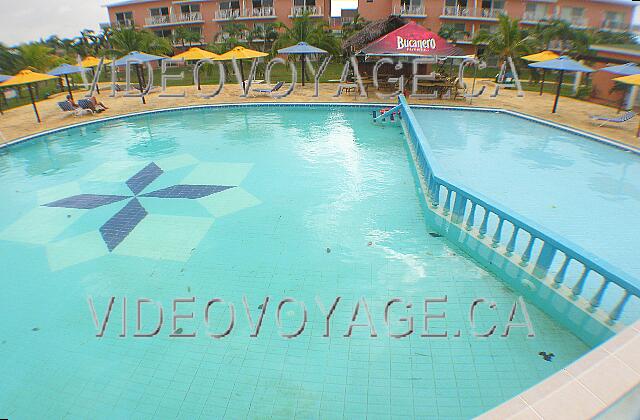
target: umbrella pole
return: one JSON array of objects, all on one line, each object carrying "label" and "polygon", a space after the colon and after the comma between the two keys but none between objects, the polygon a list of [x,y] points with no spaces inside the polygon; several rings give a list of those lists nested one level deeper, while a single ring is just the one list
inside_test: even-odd
[{"label": "umbrella pole", "polygon": [[41,122],[36,105],[30,82],[27,85],[30,96],[32,103],[32,104],[37,120],[38,123],[42,123]]},{"label": "umbrella pole", "polygon": [[304,54],[301,54],[301,62],[302,70],[301,68],[302,80],[302,85],[304,88],[305,84],[305,69]]},{"label": "umbrella pole", "polygon": [[245,89],[245,84],[243,71],[243,67],[242,60],[237,60],[239,61],[240,73],[242,81],[242,84],[243,94]]},{"label": "umbrella pole", "polygon": [[201,80],[199,73],[197,77],[198,79],[198,87],[197,85],[198,90],[201,90],[201,82],[200,78]]},{"label": "umbrella pole", "polygon": [[[99,85],[97,81],[96,83],[96,90],[98,94],[100,94]],[[97,71],[93,68],[92,67],[92,72],[93,78],[95,78],[96,72]]]},{"label": "umbrella pole", "polygon": [[143,92],[143,81],[141,74],[140,65],[138,64],[136,64],[136,71],[138,79],[141,96],[142,102],[144,104],[146,104],[146,101]]},{"label": "umbrella pole", "polygon": [[540,91],[540,97],[543,94],[544,84],[545,83],[546,69],[543,69],[542,72],[541,84]]},{"label": "umbrella pole", "polygon": [[556,96],[552,113],[556,113],[559,98],[561,91],[561,87],[563,82],[564,72],[565,71],[561,70],[559,76],[558,84],[557,89]]},{"label": "umbrella pole", "polygon": [[68,77],[68,75],[65,75],[65,78],[69,95],[72,101],[73,100],[74,100],[71,88]]}]

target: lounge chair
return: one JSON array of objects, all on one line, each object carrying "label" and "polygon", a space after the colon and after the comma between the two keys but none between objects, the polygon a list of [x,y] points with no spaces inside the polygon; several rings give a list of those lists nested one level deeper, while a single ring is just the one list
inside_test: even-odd
[{"label": "lounge chair", "polygon": [[261,94],[271,94],[281,89],[285,82],[281,81],[269,89],[253,89],[254,92]]},{"label": "lounge chair", "polygon": [[70,102],[66,101],[62,101],[57,103],[59,107],[63,112],[73,114],[71,115],[78,116],[83,115],[83,114],[93,112],[90,110],[86,110],[80,107],[74,107]]},{"label": "lounge chair", "polygon": [[77,102],[79,106],[79,107],[92,113],[98,113],[104,111],[105,109],[99,105],[95,105],[90,99],[81,99]]},{"label": "lounge chair", "polygon": [[608,123],[615,123],[620,124],[630,120],[637,115],[634,111],[628,111],[628,112],[618,117],[613,117],[613,118],[601,116],[590,116],[591,120],[595,123],[599,123],[600,128]]}]

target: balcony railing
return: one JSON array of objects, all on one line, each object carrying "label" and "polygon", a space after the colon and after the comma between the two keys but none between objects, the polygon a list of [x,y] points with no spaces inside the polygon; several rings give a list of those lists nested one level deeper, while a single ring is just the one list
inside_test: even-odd
[{"label": "balcony railing", "polygon": [[126,19],[124,20],[120,20],[116,21],[113,25],[113,27],[118,28],[134,27],[136,25],[135,24],[134,20],[130,19]]},{"label": "balcony railing", "polygon": [[190,13],[183,13],[175,15],[171,15],[153,16],[145,19],[145,26],[157,26],[164,25],[185,23],[203,21],[202,14],[199,12],[192,12]]},{"label": "balcony railing", "polygon": [[257,8],[251,8],[242,12],[242,17],[249,18],[261,18],[276,17],[275,8],[273,7],[261,7]]},{"label": "balcony railing", "polygon": [[294,6],[291,10],[291,17],[298,17],[303,16],[306,12],[311,16],[323,16],[321,6]]},{"label": "balcony railing", "polygon": [[601,25],[601,29],[605,30],[616,31],[629,31],[633,28],[628,24],[620,21],[604,20]]},{"label": "balcony railing", "polygon": [[567,21],[573,26],[578,27],[584,27],[588,26],[588,23],[586,18],[582,17],[573,17],[568,19],[564,18],[560,18]]},{"label": "balcony railing", "polygon": [[240,17],[241,13],[240,9],[221,9],[215,12],[215,19],[220,20],[225,20],[236,19]]},{"label": "balcony railing", "polygon": [[486,19],[497,19],[499,15],[503,14],[507,15],[506,9],[471,8],[458,6],[447,6],[444,7],[442,16],[451,17],[475,18]]},{"label": "balcony railing", "polygon": [[538,22],[547,20],[551,20],[553,17],[549,15],[543,13],[535,12],[524,12],[523,16],[522,21],[527,22]]},{"label": "balcony railing", "polygon": [[398,6],[394,6],[394,10],[393,14],[401,16],[426,16],[425,9],[423,5],[402,5]]}]

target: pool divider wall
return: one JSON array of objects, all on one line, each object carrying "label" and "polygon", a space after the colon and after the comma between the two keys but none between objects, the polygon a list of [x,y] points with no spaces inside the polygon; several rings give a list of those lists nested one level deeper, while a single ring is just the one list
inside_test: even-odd
[{"label": "pool divider wall", "polygon": [[[596,346],[610,338],[624,327],[618,320],[629,298],[638,295],[638,290],[628,281],[615,274],[598,259],[582,250],[572,252],[536,228],[528,220],[519,224],[517,216],[500,211],[485,198],[449,183],[437,175],[440,171],[437,161],[429,157],[429,147],[422,131],[406,100],[401,95],[400,99],[403,115],[402,124],[414,165],[412,166],[419,194],[425,198],[421,200],[427,224],[466,253],[481,265],[504,281],[518,293],[525,297],[589,345]],[[614,282],[623,289],[622,298],[610,311],[604,311],[599,307],[606,290]],[[573,287],[568,287],[564,279],[569,261],[574,260],[584,264],[583,273]],[[582,295],[587,276],[592,271],[603,275],[602,284],[590,299]],[[565,255],[565,260],[552,277],[550,268],[557,250]],[[524,253],[516,247],[519,232],[531,234]],[[499,220],[495,231],[488,233],[488,217],[495,213]],[[507,242],[502,239],[504,221],[514,224]],[[543,241],[542,246],[534,247],[535,241]],[[478,225],[475,218],[481,219],[482,223]],[[441,189],[447,189],[443,196]]]}]

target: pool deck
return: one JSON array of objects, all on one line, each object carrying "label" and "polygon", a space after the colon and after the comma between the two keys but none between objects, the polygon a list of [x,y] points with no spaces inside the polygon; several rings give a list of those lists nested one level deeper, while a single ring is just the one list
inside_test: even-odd
[{"label": "pool deck", "polygon": [[[168,88],[166,93],[173,94],[185,92],[186,98],[162,98],[158,96],[160,92],[154,92],[146,97],[147,104],[142,104],[140,98],[124,97],[122,92],[115,97],[110,97],[110,89],[103,89],[101,95],[95,95],[111,109],[97,115],[75,117],[68,113],[64,113],[57,107],[57,102],[64,100],[66,92],[57,94],[37,104],[42,123],[37,124],[31,104],[5,111],[0,117],[0,144],[8,142],[28,135],[85,121],[150,110],[194,105],[272,102],[302,102],[306,103],[321,102],[360,103],[395,103],[396,100],[381,99],[372,91],[367,99],[345,93],[339,98],[334,97],[338,84],[321,84],[319,97],[313,97],[314,89],[313,85],[308,85],[304,88],[298,84],[293,93],[286,98],[275,100],[269,96],[241,98],[238,85],[226,85],[221,94],[214,98],[206,99],[197,96],[198,92],[194,86]],[[545,93],[541,96],[534,92],[525,92],[524,98],[518,98],[514,90],[502,90],[497,98],[490,98],[489,94],[493,92],[493,84],[484,80],[477,84],[476,90],[485,83],[488,89],[483,96],[473,99],[472,106],[502,108],[516,111],[555,122],[612,139],[636,147],[640,147],[640,142],[636,136],[639,121],[637,117],[625,123],[614,126],[600,127],[592,123],[589,117],[593,115],[617,116],[617,109],[588,102],[562,97],[560,101],[557,114],[552,114],[553,95]],[[413,99],[409,98],[410,104],[470,106],[469,100],[435,100]],[[76,100],[84,94],[80,91],[75,94]],[[209,92],[214,88],[205,86]]]}]

